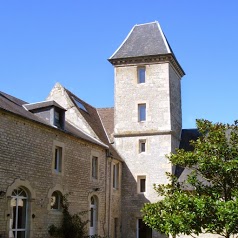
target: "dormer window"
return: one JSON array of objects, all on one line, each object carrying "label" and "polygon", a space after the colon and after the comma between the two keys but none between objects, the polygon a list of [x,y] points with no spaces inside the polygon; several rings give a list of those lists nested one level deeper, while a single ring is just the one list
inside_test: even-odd
[{"label": "dormer window", "polygon": [[24,108],[32,113],[42,119],[49,124],[58,128],[63,129],[64,129],[65,119],[65,112],[66,110],[57,103],[54,101],[43,101],[45,102],[41,102],[32,104],[23,104]]}]

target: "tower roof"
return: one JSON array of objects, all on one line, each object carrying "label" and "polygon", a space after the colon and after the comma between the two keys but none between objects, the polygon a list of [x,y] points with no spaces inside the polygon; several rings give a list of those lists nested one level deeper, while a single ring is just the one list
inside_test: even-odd
[{"label": "tower roof", "polygon": [[135,25],[129,33],[128,35],[119,47],[114,53],[108,60],[114,65],[129,62],[140,62],[139,58],[144,60],[141,61],[145,62],[145,59],[147,62],[151,61],[155,62],[162,61],[170,61],[182,76],[185,74],[182,68],[178,62],[159,24],[157,21],[149,23],[136,25]]},{"label": "tower roof", "polygon": [[149,23],[137,25],[134,26],[126,38],[120,46],[110,58],[111,59],[115,59],[133,57],[146,56],[166,54],[170,54],[173,53],[171,48],[158,22]]}]

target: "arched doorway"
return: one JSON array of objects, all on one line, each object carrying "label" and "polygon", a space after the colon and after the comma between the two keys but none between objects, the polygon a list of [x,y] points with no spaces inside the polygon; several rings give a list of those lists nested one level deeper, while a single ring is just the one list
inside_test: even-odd
[{"label": "arched doorway", "polygon": [[21,187],[16,188],[18,189],[14,189],[11,195],[11,199],[10,203],[11,209],[9,238],[26,238],[27,236],[27,224],[29,223],[28,218],[28,206],[29,196],[25,189]]},{"label": "arched doorway", "polygon": [[96,196],[92,196],[91,198],[90,205],[90,222],[89,235],[93,235],[97,234],[97,230],[98,216],[98,201]]}]

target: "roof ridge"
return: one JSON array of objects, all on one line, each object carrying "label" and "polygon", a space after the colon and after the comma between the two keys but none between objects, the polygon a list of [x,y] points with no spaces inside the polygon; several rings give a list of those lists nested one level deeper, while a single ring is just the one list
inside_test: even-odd
[{"label": "roof ridge", "polygon": [[104,107],[100,108],[96,108],[97,110],[104,109],[114,109],[114,107]]},{"label": "roof ridge", "polygon": [[157,24],[157,25],[161,34],[163,40],[165,44],[166,48],[169,53],[172,53],[169,45],[166,37],[163,31],[162,30],[161,26],[160,25],[158,21]]},{"label": "roof ridge", "polygon": [[143,23],[141,24],[137,24],[134,26],[140,26],[150,24],[158,23],[159,22],[155,20],[154,22]]}]

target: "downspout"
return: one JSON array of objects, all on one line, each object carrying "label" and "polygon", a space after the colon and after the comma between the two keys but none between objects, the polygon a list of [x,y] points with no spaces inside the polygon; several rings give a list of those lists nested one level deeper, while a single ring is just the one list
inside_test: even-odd
[{"label": "downspout", "polygon": [[110,157],[108,157],[109,167],[109,208],[108,223],[108,238],[110,234],[110,227],[111,229],[110,222],[111,224],[110,220],[111,221],[110,217],[111,219],[111,178],[112,180],[111,175],[111,170],[112,170],[111,166],[112,158]]}]

